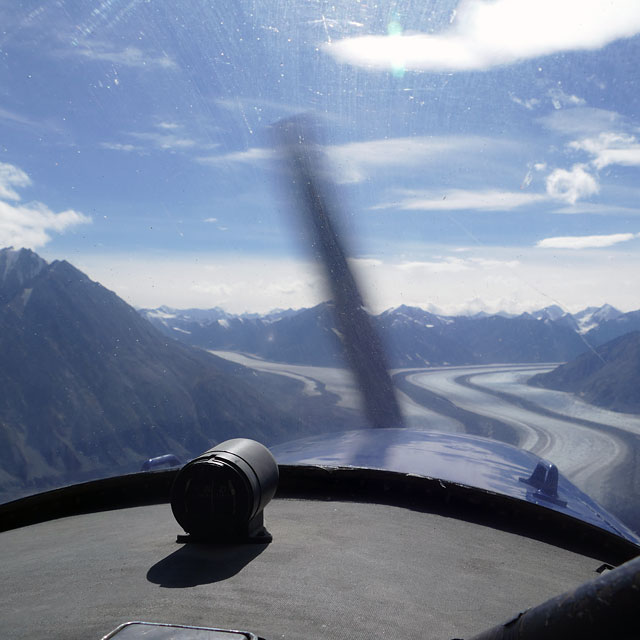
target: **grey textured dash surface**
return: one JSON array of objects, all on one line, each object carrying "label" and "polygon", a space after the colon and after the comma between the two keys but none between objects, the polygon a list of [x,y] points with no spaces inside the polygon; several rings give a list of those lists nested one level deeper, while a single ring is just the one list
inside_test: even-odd
[{"label": "grey textured dash surface", "polygon": [[266,525],[274,536],[273,544],[220,548],[176,544],[175,537],[180,531],[167,504],[97,513],[56,520],[0,534],[0,616],[3,638],[97,639],[129,619],[249,630],[268,638],[333,639],[396,638],[445,639],[466,637],[596,576],[598,561],[530,539],[458,520],[391,506],[342,502],[275,500],[266,508]]}]

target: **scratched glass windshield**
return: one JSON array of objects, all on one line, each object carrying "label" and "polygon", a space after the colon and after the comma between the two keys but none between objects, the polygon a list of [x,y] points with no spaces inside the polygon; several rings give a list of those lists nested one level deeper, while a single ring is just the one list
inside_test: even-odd
[{"label": "scratched glass windshield", "polygon": [[638,222],[640,6],[631,2],[508,0],[356,2],[228,0],[61,2],[5,2],[0,5],[0,292],[0,499],[4,501],[62,485],[184,462],[224,438],[243,435],[273,445],[325,433],[367,428],[360,398],[343,356],[344,337],[331,316],[330,295],[274,141],[274,124],[299,117],[312,122],[342,241],[376,330],[381,334],[407,427],[488,438],[525,449],[555,464],[561,474],[636,531],[640,531],[635,468],[640,419],[640,305],[638,294],[640,227]]}]

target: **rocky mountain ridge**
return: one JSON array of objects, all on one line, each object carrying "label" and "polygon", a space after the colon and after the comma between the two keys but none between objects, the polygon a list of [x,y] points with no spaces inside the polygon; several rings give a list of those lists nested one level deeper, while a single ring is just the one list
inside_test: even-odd
[{"label": "rocky mountain ridge", "polygon": [[[385,340],[392,366],[396,367],[436,365],[566,361],[617,336],[640,328],[640,311],[623,313],[608,305],[588,308],[576,314],[568,314],[555,305],[533,312],[518,315],[481,313],[473,316],[447,316],[404,305],[386,311],[373,318]],[[330,303],[322,303],[310,309],[290,310],[251,317],[229,314],[218,308],[211,310],[142,309],[140,313],[166,334],[189,344],[207,349],[239,351],[254,354],[269,360],[314,365],[342,365],[340,337],[334,325]]]}]

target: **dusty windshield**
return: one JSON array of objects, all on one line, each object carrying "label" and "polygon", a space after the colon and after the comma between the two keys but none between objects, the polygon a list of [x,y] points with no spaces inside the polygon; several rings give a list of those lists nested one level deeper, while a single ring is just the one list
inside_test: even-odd
[{"label": "dusty windshield", "polygon": [[[326,2],[160,1],[4,3],[2,7],[0,129],[0,287],[2,338],[0,417],[2,501],[79,480],[137,471],[150,459],[170,454],[182,461],[224,438],[242,434],[273,445],[310,435],[366,427],[358,394],[345,366],[322,275],[311,257],[273,146],[272,124],[300,113],[311,114],[318,126],[352,268],[363,285],[367,306],[386,343],[407,425],[420,429],[493,438],[551,460],[570,481],[638,530],[632,462],[640,427],[638,383],[638,255],[637,180],[640,157],[637,71],[640,11],[633,2],[540,1]],[[593,358],[548,378],[531,379],[585,353]]]}]

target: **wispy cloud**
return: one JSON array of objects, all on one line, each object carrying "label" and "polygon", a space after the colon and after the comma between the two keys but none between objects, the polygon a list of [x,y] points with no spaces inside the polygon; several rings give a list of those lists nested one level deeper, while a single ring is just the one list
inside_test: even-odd
[{"label": "wispy cloud", "polygon": [[609,215],[613,214],[628,215],[640,215],[640,208],[627,207],[603,203],[580,202],[553,210],[552,213],[569,215],[580,214],[592,214]]},{"label": "wispy cloud", "polygon": [[218,144],[201,142],[184,132],[184,127],[177,123],[163,121],[155,124],[151,131],[136,131],[128,132],[124,135],[135,140],[136,144],[127,141],[123,142],[117,142],[109,141],[100,143],[100,147],[111,150],[125,152],[145,152],[154,149],[173,152],[191,150],[208,150],[216,148]]},{"label": "wispy cloud", "polygon": [[579,199],[593,195],[599,192],[599,186],[595,177],[587,171],[586,165],[580,164],[575,164],[571,170],[560,169],[556,169],[549,174],[546,179],[546,185],[547,193],[553,198],[561,200],[574,205]]},{"label": "wispy cloud", "polygon": [[196,141],[186,136],[181,136],[176,134],[159,132],[130,132],[129,135],[139,140],[150,143],[155,147],[159,149],[166,150],[184,149],[196,146]]},{"label": "wispy cloud", "polygon": [[539,120],[545,126],[564,135],[580,136],[566,144],[566,148],[572,152],[585,152],[589,157],[587,162],[574,164],[571,170],[555,169],[547,178],[547,192],[552,196],[573,204],[581,198],[596,194],[599,190],[597,171],[611,165],[640,166],[640,142],[633,132],[639,129],[617,112],[583,107],[557,111]]},{"label": "wispy cloud", "polygon": [[299,105],[260,98],[253,98],[249,97],[245,98],[238,97],[233,99],[221,98],[214,100],[215,104],[223,108],[236,112],[241,109],[244,112],[252,112],[261,113],[267,110],[271,112],[290,114],[300,114],[301,108]]},{"label": "wispy cloud", "polygon": [[562,236],[546,238],[538,242],[535,246],[541,248],[568,249],[602,248],[608,247],[640,237],[640,233],[620,233],[618,234],[583,236]]},{"label": "wispy cloud", "polygon": [[397,201],[376,205],[371,209],[387,209],[391,208],[402,210],[427,211],[473,210],[500,211],[511,210],[523,206],[546,200],[548,196],[540,194],[493,190],[474,191],[456,189],[448,191],[436,192],[431,191],[421,192],[406,192],[410,195]]},{"label": "wispy cloud", "polygon": [[493,139],[476,136],[435,136],[431,137],[404,137],[381,139],[328,146],[325,150],[338,183],[352,183],[359,182],[367,178],[373,169],[385,167],[412,167],[435,162],[442,162],[445,156],[452,154],[473,154],[500,146],[507,146]]},{"label": "wispy cloud", "polygon": [[[456,144],[452,140],[423,138],[393,138],[326,146],[324,150],[336,175],[337,181],[341,183],[351,183],[365,180],[367,173],[367,168],[392,165],[404,166],[413,164],[441,151],[446,147],[450,148]],[[274,149],[262,147],[253,147],[245,150],[198,158],[199,162],[215,166],[233,163],[261,163],[272,160],[278,156]]]},{"label": "wispy cloud", "polygon": [[0,120],[6,120],[15,123],[31,127],[37,127],[42,125],[22,115],[1,107],[0,108]]},{"label": "wispy cloud", "polygon": [[573,149],[585,151],[594,157],[592,163],[598,170],[613,164],[629,166],[640,166],[640,143],[634,135],[612,132],[604,132],[595,137],[582,139],[570,142],[568,146]]},{"label": "wispy cloud", "polygon": [[75,46],[64,50],[63,55],[71,55],[83,57],[90,60],[110,62],[111,64],[145,69],[157,68],[172,69],[177,68],[175,61],[165,53],[157,54],[152,54],[135,47],[129,46],[122,48],[115,48],[111,43],[97,42],[80,42],[76,41]]},{"label": "wispy cloud", "polygon": [[28,186],[32,183],[29,177],[22,169],[7,163],[0,163],[0,198],[12,200],[20,200],[20,196],[14,188],[23,188]]},{"label": "wispy cloud", "polygon": [[157,127],[164,130],[175,130],[180,128],[181,126],[180,124],[173,122],[168,122],[164,121],[157,124]]},{"label": "wispy cloud", "polygon": [[[363,181],[370,177],[373,171],[383,168],[407,168],[425,165],[429,163],[441,163],[446,157],[467,158],[483,153],[485,158],[490,151],[507,152],[515,147],[511,142],[479,136],[426,136],[424,137],[409,137],[387,138],[333,145],[323,147],[333,179],[340,184],[349,184]],[[278,156],[276,149],[264,147],[252,147],[245,150],[199,157],[198,162],[213,166],[223,166],[234,163],[253,164],[263,164],[271,161]]]},{"label": "wispy cloud", "polygon": [[260,163],[271,160],[276,157],[275,151],[271,149],[262,147],[253,147],[243,151],[238,151],[215,155],[198,157],[197,161],[202,164],[214,166],[223,166],[229,164],[238,163],[247,164]]},{"label": "wispy cloud", "polygon": [[324,46],[322,50],[340,62],[371,68],[434,71],[483,70],[496,66],[563,51],[597,49],[615,40],[632,36],[640,32],[640,5],[626,0],[614,0],[604,3],[599,0],[499,0],[492,2],[468,0],[459,6],[454,20],[448,29],[438,34],[376,35],[342,39]]},{"label": "wispy cloud", "polygon": [[[91,223],[91,219],[83,214],[73,210],[68,210],[57,213],[50,210],[46,205],[36,202],[25,204],[17,204],[21,197],[15,189],[29,186],[31,181],[28,175],[21,169],[13,165],[5,163],[0,163],[0,246],[9,246],[35,248],[44,246],[51,238],[50,232],[60,233],[71,227],[81,224]],[[6,202],[10,200],[15,202]]]},{"label": "wispy cloud", "polygon": [[206,223],[215,225],[215,227],[218,231],[222,231],[223,232],[228,231],[228,227],[225,226],[220,224],[219,219],[215,217],[208,217],[202,221]]},{"label": "wispy cloud", "polygon": [[143,151],[144,148],[140,146],[127,143],[120,143],[104,142],[100,143],[100,147],[109,150],[128,152]]},{"label": "wispy cloud", "polygon": [[396,269],[402,272],[410,272],[423,271],[431,273],[454,273],[468,270],[513,268],[519,264],[517,260],[509,260],[489,259],[478,257],[463,258],[452,256],[447,256],[437,260],[425,261],[409,261],[395,265]]},{"label": "wispy cloud", "polygon": [[588,107],[577,107],[553,111],[548,115],[537,120],[547,128],[566,135],[589,135],[612,130],[620,129],[624,123],[624,119],[621,115],[614,111]]}]

